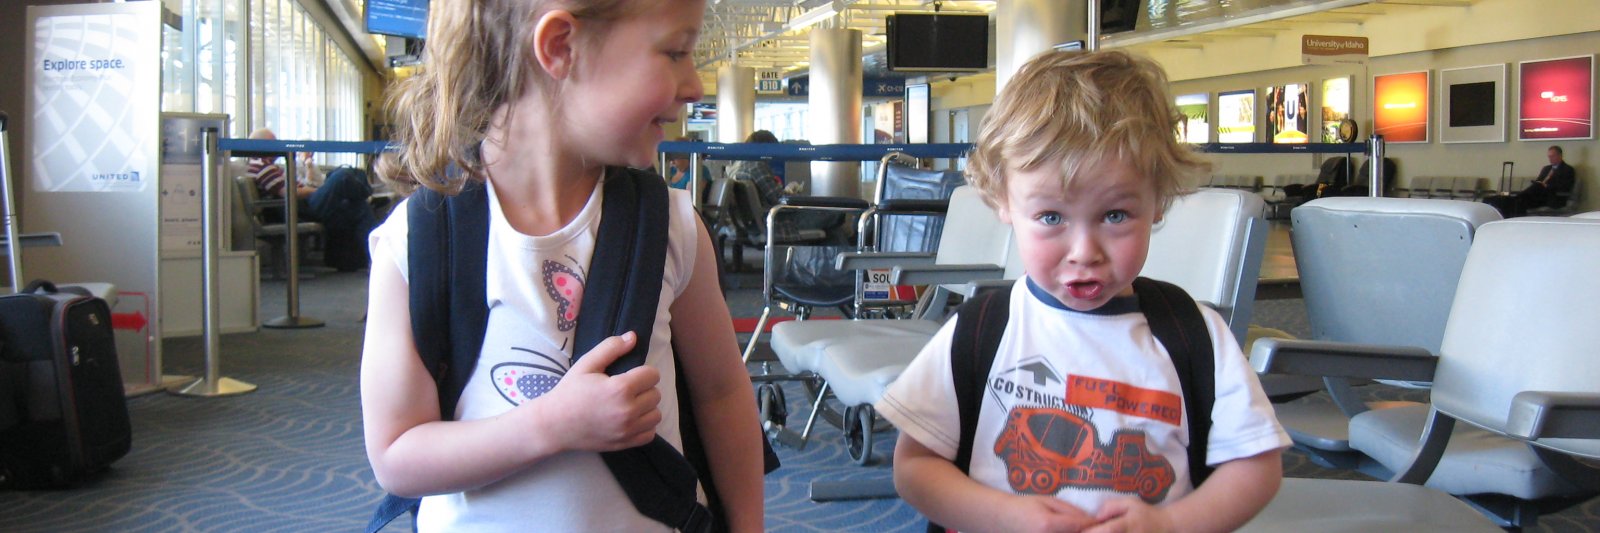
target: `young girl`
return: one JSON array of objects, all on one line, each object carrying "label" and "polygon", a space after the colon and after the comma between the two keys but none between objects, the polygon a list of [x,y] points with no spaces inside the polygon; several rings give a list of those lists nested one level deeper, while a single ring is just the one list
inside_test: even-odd
[{"label": "young girl", "polygon": [[[570,366],[575,321],[596,243],[601,197],[599,184],[607,166],[649,167],[664,125],[703,93],[691,56],[702,23],[704,0],[434,0],[425,66],[400,85],[393,100],[403,149],[379,171],[398,185],[457,192],[467,179],[487,182],[490,216],[487,292],[489,319],[482,350],[453,416],[440,416],[437,387],[420,361],[410,329],[406,210],[402,205],[371,237],[373,263],[361,380],[364,428],[369,461],[382,488],[400,496],[422,496],[418,530],[661,531],[668,527],[639,515],[597,453],[642,445],[658,434],[680,449],[673,357],[680,357],[722,505],[733,531],[762,529],[762,454],[753,394],[736,348],[729,313],[718,289],[713,251],[685,192],[672,191],[665,277],[646,364],[615,377],[603,369],[637,341],[634,332],[607,339]],[[672,341],[695,350],[673,354]]]}]

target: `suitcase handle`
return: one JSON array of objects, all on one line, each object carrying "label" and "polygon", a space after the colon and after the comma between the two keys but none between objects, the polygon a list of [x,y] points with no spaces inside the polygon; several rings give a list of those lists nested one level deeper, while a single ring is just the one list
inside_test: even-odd
[{"label": "suitcase handle", "polygon": [[59,292],[57,286],[52,282],[42,279],[37,279],[27,284],[22,292],[27,293],[37,293],[46,294]]}]

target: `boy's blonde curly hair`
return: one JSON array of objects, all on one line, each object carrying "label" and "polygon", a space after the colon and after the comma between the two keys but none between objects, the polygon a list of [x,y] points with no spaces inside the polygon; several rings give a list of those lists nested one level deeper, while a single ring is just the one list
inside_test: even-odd
[{"label": "boy's blonde curly hair", "polygon": [[1031,170],[1043,165],[1059,165],[1063,190],[1069,190],[1078,180],[1095,178],[1084,174],[1104,160],[1123,160],[1154,182],[1159,207],[1164,213],[1175,198],[1191,190],[1198,176],[1209,172],[1210,164],[1176,140],[1176,128],[1181,116],[1167,90],[1168,81],[1162,69],[1151,60],[1115,50],[1091,52],[1046,52],[1027,62],[1009,81],[986,116],[965,170],[968,183],[979,189],[988,205],[999,210],[1005,204],[1007,169]]}]

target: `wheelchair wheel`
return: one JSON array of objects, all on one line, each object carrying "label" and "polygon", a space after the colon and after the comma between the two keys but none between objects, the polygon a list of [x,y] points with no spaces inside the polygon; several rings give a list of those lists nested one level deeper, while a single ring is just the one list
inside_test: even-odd
[{"label": "wheelchair wheel", "polygon": [[845,419],[847,423],[843,430],[848,454],[857,465],[866,465],[871,458],[871,452],[874,442],[873,422],[876,417],[873,408],[869,405],[847,407],[845,413]]},{"label": "wheelchair wheel", "polygon": [[781,429],[786,425],[787,415],[787,406],[782,387],[773,383],[765,383],[758,386],[756,391],[762,426],[765,431],[771,432]]}]

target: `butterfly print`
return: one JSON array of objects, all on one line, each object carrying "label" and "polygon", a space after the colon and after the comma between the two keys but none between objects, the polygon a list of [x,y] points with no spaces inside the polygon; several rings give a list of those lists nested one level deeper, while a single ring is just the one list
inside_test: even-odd
[{"label": "butterfly print", "polygon": [[490,377],[501,396],[513,405],[518,405],[539,397],[551,391],[565,374],[567,370],[559,361],[544,354],[527,349],[512,347],[513,350],[528,353],[548,361],[549,365],[542,363],[534,364],[518,362],[500,363],[491,368]]},{"label": "butterfly print", "polygon": [[543,260],[542,265],[543,282],[547,293],[557,304],[557,327],[559,331],[570,331],[575,328],[584,287],[584,281],[580,273],[557,261]]}]

